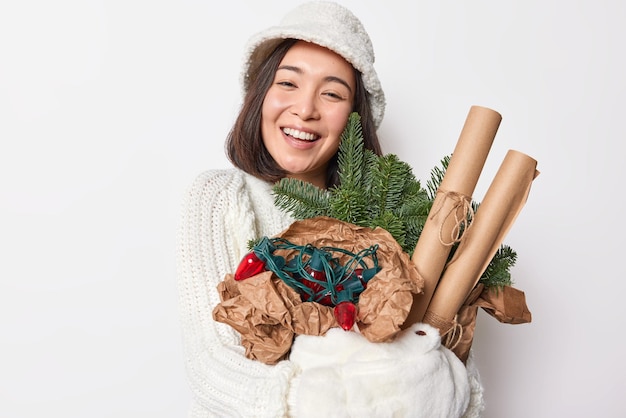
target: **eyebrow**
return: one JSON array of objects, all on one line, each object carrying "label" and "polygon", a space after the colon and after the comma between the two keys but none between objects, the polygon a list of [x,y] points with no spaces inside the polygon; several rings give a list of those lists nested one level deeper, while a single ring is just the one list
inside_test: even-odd
[{"label": "eyebrow", "polygon": [[[335,76],[328,76],[324,78],[325,83],[326,82],[335,82],[344,85],[352,94],[352,89],[348,83],[343,79],[339,77]],[[282,69],[292,71],[298,74],[303,74],[303,73],[302,69],[296,66],[284,65],[277,68],[277,71]]]}]

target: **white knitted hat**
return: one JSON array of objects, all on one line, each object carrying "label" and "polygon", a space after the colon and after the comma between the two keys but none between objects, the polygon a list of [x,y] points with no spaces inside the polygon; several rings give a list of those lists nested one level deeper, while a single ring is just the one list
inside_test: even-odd
[{"label": "white knitted hat", "polygon": [[242,85],[245,92],[248,88],[250,74],[256,73],[258,67],[271,53],[282,40],[290,38],[311,42],[327,48],[339,54],[361,72],[364,85],[369,95],[371,111],[376,127],[382,122],[385,109],[385,96],[373,65],[375,57],[371,41],[361,22],[351,11],[340,5],[333,2],[321,1],[313,1],[301,5],[295,8],[284,17],[278,26],[270,27],[252,36],[249,40],[245,49],[242,77]]}]

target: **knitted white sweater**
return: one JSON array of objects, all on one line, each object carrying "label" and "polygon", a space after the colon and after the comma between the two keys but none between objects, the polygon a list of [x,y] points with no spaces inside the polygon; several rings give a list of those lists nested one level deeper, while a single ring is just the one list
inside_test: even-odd
[{"label": "knitted white sweater", "polygon": [[[212,315],[213,308],[220,302],[216,287],[227,273],[233,273],[248,249],[249,240],[264,236],[274,236],[286,229],[293,221],[291,217],[275,207],[270,184],[235,169],[208,171],[199,175],[188,191],[183,206],[178,239],[178,283],[184,351],[188,381],[193,394],[193,402],[189,415],[195,417],[262,417],[275,418],[293,415],[297,388],[299,380],[297,367],[290,361],[282,361],[275,365],[268,365],[245,357],[239,334],[228,325],[214,321]],[[482,388],[471,358],[468,367],[472,392],[467,418],[479,416],[483,408]]]}]

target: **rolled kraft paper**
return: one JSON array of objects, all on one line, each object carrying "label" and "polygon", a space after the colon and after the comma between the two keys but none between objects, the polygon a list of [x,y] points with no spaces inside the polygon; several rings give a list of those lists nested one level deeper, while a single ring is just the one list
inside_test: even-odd
[{"label": "rolled kraft paper", "polygon": [[[467,208],[484,165],[502,118],[498,112],[484,107],[472,105],[434,200],[430,215],[426,221],[415,248],[412,259],[424,280],[423,293],[414,295],[414,301],[403,327],[407,327],[422,320],[451,250],[451,243],[446,242],[458,226],[455,218],[465,219]],[[451,212],[455,215],[450,217]]]},{"label": "rolled kraft paper", "polygon": [[536,169],[537,161],[519,151],[509,150],[484,197],[469,228],[465,232],[461,241],[453,257],[447,265],[434,293],[422,321],[438,328],[442,336],[454,326],[453,321],[461,306],[477,283],[500,246],[526,201],[533,181],[539,173]]}]

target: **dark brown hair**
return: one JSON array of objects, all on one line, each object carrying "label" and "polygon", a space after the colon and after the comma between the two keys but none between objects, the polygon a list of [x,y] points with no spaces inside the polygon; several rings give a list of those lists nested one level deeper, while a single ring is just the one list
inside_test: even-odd
[{"label": "dark brown hair", "polygon": [[[298,40],[294,39],[286,39],[280,43],[249,77],[248,89],[239,113],[232,128],[227,137],[225,146],[228,158],[234,166],[258,178],[271,182],[275,182],[286,176],[286,172],[277,164],[264,145],[261,133],[261,121],[262,107],[266,94],[274,80],[276,70],[287,52]],[[362,81],[361,74],[358,70],[354,69],[355,73],[356,86],[353,111],[360,114],[365,149],[369,149],[378,155],[382,153],[370,107],[369,98]],[[337,154],[331,158],[328,164],[326,186],[329,187],[338,184],[339,180],[337,170]]]}]

